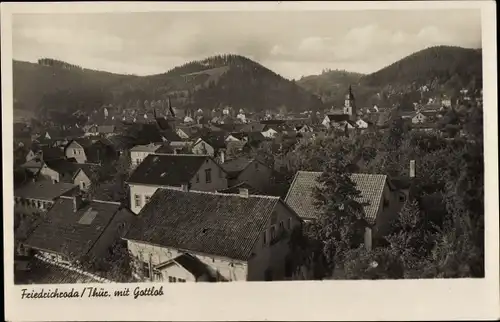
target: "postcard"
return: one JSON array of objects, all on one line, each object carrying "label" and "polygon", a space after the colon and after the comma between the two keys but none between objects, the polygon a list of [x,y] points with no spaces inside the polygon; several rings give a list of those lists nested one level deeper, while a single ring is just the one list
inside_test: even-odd
[{"label": "postcard", "polygon": [[499,275],[496,23],[495,3],[484,1],[383,2],[194,2],[2,3],[2,85],[5,297],[6,321],[109,321],[410,320],[495,319],[500,317]]}]

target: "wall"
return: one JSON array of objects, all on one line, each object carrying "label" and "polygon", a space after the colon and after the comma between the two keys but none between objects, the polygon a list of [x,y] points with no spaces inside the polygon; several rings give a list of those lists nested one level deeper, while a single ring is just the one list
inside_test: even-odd
[{"label": "wall", "polygon": [[146,151],[148,152],[140,151],[130,151],[131,163],[131,167],[134,168],[138,166],[147,156],[154,153],[154,152]]},{"label": "wall", "polygon": [[54,170],[51,169],[45,164],[44,163],[40,171],[40,175],[42,175],[44,179],[52,181],[54,183],[60,182],[61,179],[59,173]]},{"label": "wall", "polygon": [[83,147],[79,144],[77,142],[73,141],[65,150],[65,154],[67,158],[75,158],[78,163],[85,163],[87,159]]},{"label": "wall", "polygon": [[[141,268],[136,264],[138,264],[151,261],[153,267],[182,255],[184,252],[173,248],[156,246],[141,242],[128,240],[127,242],[129,251],[135,263],[134,268],[136,275]],[[190,252],[189,254],[195,257],[209,267],[214,272],[218,271],[220,275],[229,281],[245,281],[247,276],[247,264],[243,262],[220,257],[203,254],[194,253]],[[168,277],[164,276],[164,280],[168,281]],[[148,280],[143,278],[142,278],[142,280]]]},{"label": "wall", "polygon": [[157,281],[161,281],[170,282],[169,280],[169,276],[178,279],[180,278],[185,280],[187,282],[196,282],[196,277],[177,263],[173,262],[173,263],[165,267],[158,271],[162,274],[159,278],[153,275],[153,280]]},{"label": "wall", "polygon": [[[225,178],[225,174],[213,160],[209,159],[198,170],[199,182],[196,182],[196,174],[191,181],[191,190],[206,191],[213,191],[225,189],[228,187],[227,179]],[[130,199],[130,209],[136,214],[138,214],[145,204],[145,196],[151,196],[155,193],[157,189],[161,187],[178,190],[183,188],[179,186],[161,186],[137,184],[129,183]],[[206,183],[205,172],[206,169],[212,169],[211,183]],[[140,206],[135,206],[135,197],[136,193],[141,199]]]},{"label": "wall", "polygon": [[[396,218],[404,202],[400,202],[399,197],[399,190],[391,191],[387,183],[384,188],[383,195],[381,199],[379,211],[377,217],[376,224],[372,233],[373,239],[378,238],[385,235],[388,231],[390,227],[391,221]],[[389,202],[388,206],[385,209],[383,206],[383,201],[385,197]]]},{"label": "wall", "polygon": [[[207,159],[204,163],[200,168],[195,176],[191,180],[191,190],[206,191],[213,191],[225,189],[228,187],[228,182],[226,178],[226,173],[211,159]],[[206,176],[205,169],[211,169],[211,182],[209,183],[206,182]],[[199,178],[199,182],[197,182],[197,175]]]},{"label": "wall", "polygon": [[45,213],[49,209],[53,203],[53,200],[30,199],[22,198],[14,197],[14,213],[25,215],[29,215]]},{"label": "wall", "polygon": [[253,187],[261,191],[266,191],[269,187],[270,183],[270,179],[272,176],[272,170],[264,165],[257,161],[253,161],[252,163],[248,165],[244,171],[240,173],[238,177],[230,183],[230,186],[243,182],[247,182]]},{"label": "wall", "polygon": [[73,183],[79,186],[81,191],[87,191],[89,188],[91,184],[91,181],[84,171],[78,171],[78,172],[74,179],[73,178]]},{"label": "wall", "polygon": [[215,155],[215,151],[213,147],[209,145],[209,144],[202,141],[198,141],[192,148],[192,152],[195,154],[205,155],[207,154],[211,156],[213,156]]},{"label": "wall", "polygon": [[[266,243],[264,243],[264,230],[261,234],[261,236],[254,247],[255,256],[250,259],[248,265],[248,281],[262,281],[266,280],[266,270],[271,269],[273,273],[272,276],[272,280],[281,280],[285,279],[285,264],[286,258],[290,253],[289,245],[288,245],[290,233],[296,226],[300,225],[299,219],[286,207],[282,204],[278,203],[273,211],[276,212],[276,216],[275,221],[271,218],[267,224],[267,228],[265,232],[266,236]],[[283,221],[285,233],[281,239],[275,243],[271,244],[271,226],[275,225],[277,234],[279,230],[279,223]],[[291,217],[291,229],[288,229],[287,221]]]}]

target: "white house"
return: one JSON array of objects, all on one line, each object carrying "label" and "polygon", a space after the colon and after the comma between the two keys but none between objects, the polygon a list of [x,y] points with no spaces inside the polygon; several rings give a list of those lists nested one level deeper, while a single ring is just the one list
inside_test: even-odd
[{"label": "white house", "polygon": [[158,144],[151,143],[147,145],[139,145],[135,146],[130,150],[131,166],[132,168],[136,167],[149,155],[155,152],[155,151],[162,145]]},{"label": "white house", "polygon": [[362,129],[367,129],[369,126],[369,124],[361,118],[356,121],[357,128]]},{"label": "white house", "polygon": [[138,224],[133,226],[125,236],[132,259],[134,276],[138,280],[178,282],[259,281],[282,280],[293,274],[289,238],[293,230],[301,225],[301,221],[295,212],[277,197],[249,195],[247,190],[242,190],[240,194],[227,194],[192,191],[181,191],[169,189],[159,189],[152,197],[151,204],[143,208],[138,217]]},{"label": "white house", "polygon": [[272,128],[268,128],[261,132],[264,137],[269,138],[274,138],[278,133],[278,131],[277,131]]},{"label": "white house", "polygon": [[134,171],[127,182],[130,194],[130,208],[136,215],[148,203],[151,197],[158,188],[189,189],[204,191],[215,191],[225,189],[228,185],[225,171],[216,163],[214,159],[206,155],[168,154],[149,154]]},{"label": "white house", "polygon": [[417,124],[426,122],[428,118],[423,113],[419,112],[417,112],[412,118],[411,120],[413,124]]}]

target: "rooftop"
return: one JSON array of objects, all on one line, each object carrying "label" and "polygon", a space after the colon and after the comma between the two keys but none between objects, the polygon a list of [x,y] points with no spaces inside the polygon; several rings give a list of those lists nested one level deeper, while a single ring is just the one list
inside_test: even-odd
[{"label": "rooftop", "polygon": [[233,159],[227,161],[221,165],[224,170],[228,173],[230,177],[236,177],[247,167],[254,161],[254,159],[245,157],[241,157]]},{"label": "rooftop", "polygon": [[118,212],[124,212],[120,215],[126,216],[126,208],[119,211],[121,207],[119,203],[94,200],[90,201],[84,201],[75,213],[74,208],[73,198],[63,197],[56,201],[45,217],[43,221],[26,240],[25,244],[31,247],[56,253],[62,254],[71,258],[81,258],[89,253],[97,241],[102,235]]},{"label": "rooftop", "polygon": [[25,185],[18,189],[14,190],[14,196],[16,197],[32,199],[46,200],[48,201],[53,200],[58,197],[67,193],[79,186],[69,183],[53,183],[49,181],[40,181],[38,182],[33,182]]},{"label": "rooftop", "polygon": [[128,181],[129,183],[148,184],[164,186],[178,186],[189,183],[192,178],[199,170],[203,163],[207,161],[210,157],[203,155],[189,155],[179,154],[175,155],[159,154],[151,154],[145,158],[132,174]]},{"label": "rooftop", "polygon": [[260,196],[250,196],[246,198],[235,195],[192,191],[185,192],[168,189],[158,189],[149,202],[138,215],[138,220],[125,236],[126,239],[167,247],[208,254],[239,260],[248,260],[251,256],[255,245],[268,223],[272,213],[277,203],[281,202],[278,197]]},{"label": "rooftop", "polygon": [[[314,204],[315,200],[313,193],[313,189],[318,185],[317,180],[321,174],[321,172],[298,171],[290,187],[287,195],[285,201],[300,217],[311,219],[317,218],[318,212]],[[366,219],[373,223],[376,218],[387,177],[386,175],[370,174],[363,174],[355,173],[351,175],[351,180],[356,184],[356,188],[361,191],[361,196],[357,201],[363,204],[368,203],[364,207]]]},{"label": "rooftop", "polygon": [[133,147],[130,151],[133,152],[154,152],[162,145],[158,144],[150,143],[151,144],[143,145],[137,145]]}]

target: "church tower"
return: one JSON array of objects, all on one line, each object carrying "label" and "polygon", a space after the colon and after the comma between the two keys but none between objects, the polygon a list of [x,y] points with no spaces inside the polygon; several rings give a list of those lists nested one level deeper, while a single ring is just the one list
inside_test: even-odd
[{"label": "church tower", "polygon": [[344,106],[344,114],[347,114],[351,120],[355,120],[357,116],[357,112],[356,108],[354,95],[353,95],[351,86],[349,86],[349,89],[347,94],[346,94]]}]

